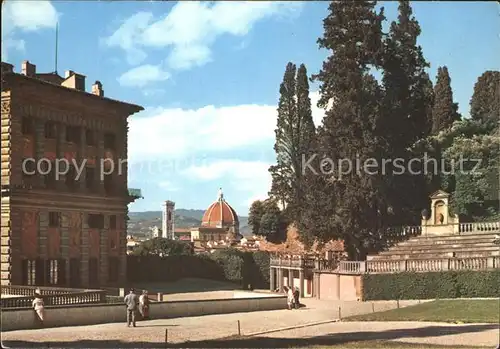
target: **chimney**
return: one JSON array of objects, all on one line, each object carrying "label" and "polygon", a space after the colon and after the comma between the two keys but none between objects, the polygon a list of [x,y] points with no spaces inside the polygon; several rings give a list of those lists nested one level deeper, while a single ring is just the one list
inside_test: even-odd
[{"label": "chimney", "polygon": [[1,62],[1,74],[8,73],[13,73],[14,66],[11,64],[5,62]]},{"label": "chimney", "polygon": [[81,91],[85,91],[85,76],[74,72],[74,71],[69,70],[65,72],[65,80],[60,84],[63,86]]},{"label": "chimney", "polygon": [[30,77],[34,77],[36,74],[36,65],[32,64],[28,61],[27,60],[22,62],[21,74]]},{"label": "chimney", "polygon": [[95,82],[92,86],[92,94],[102,97],[104,97],[104,92],[102,88],[102,83],[99,81],[95,81]]}]

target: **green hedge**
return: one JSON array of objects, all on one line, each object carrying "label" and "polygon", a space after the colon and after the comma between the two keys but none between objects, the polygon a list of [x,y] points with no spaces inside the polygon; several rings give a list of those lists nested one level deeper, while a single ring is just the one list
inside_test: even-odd
[{"label": "green hedge", "polygon": [[500,297],[500,270],[493,270],[489,271],[451,271],[420,273],[371,274],[366,274],[362,276],[363,286],[363,300],[386,300],[429,299],[458,298],[491,297]]},{"label": "green hedge", "polygon": [[182,278],[203,278],[215,280],[224,280],[233,282],[238,284],[243,288],[247,288],[249,284],[254,288],[269,288],[269,268],[270,258],[268,252],[244,252],[234,249],[224,249],[211,254],[204,254],[188,256],[184,255],[163,257],[155,256],[127,256],[127,279],[131,282],[154,282],[175,281]]}]

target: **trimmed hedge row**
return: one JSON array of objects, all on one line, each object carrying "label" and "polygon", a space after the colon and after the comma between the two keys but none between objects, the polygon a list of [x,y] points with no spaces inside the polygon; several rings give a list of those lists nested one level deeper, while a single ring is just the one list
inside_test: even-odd
[{"label": "trimmed hedge row", "polygon": [[182,278],[203,278],[222,281],[228,281],[240,284],[243,288],[247,288],[249,284],[254,288],[269,288],[269,268],[270,258],[268,253],[260,251],[256,252],[244,252],[233,249],[219,250],[212,254],[188,255],[178,255],[163,257],[149,255],[147,256],[135,256],[131,255],[127,256],[127,279],[131,282],[165,282],[178,280]]},{"label": "trimmed hedge row", "polygon": [[500,270],[492,270],[490,271],[451,271],[419,273],[371,274],[366,274],[362,276],[363,288],[363,300],[394,300],[459,298],[490,297],[500,297]]}]

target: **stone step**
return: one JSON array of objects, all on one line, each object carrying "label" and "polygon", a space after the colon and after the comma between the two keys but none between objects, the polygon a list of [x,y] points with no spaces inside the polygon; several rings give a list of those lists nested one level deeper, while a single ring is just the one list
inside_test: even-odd
[{"label": "stone step", "polygon": [[429,239],[409,240],[395,244],[401,246],[410,245],[435,245],[451,243],[451,244],[456,243],[462,243],[471,244],[475,243],[492,242],[496,239],[494,235],[492,236],[483,237],[467,238],[443,239],[438,240],[433,238],[433,240]]},{"label": "stone step", "polygon": [[[426,253],[420,253],[410,254],[406,253],[402,254],[382,255],[370,256],[369,260],[392,260],[415,259],[432,259],[449,258],[453,258],[453,254],[450,252],[428,252]],[[456,251],[454,257],[457,258],[486,257],[491,256],[500,256],[500,250],[486,251],[468,251]]]},{"label": "stone step", "polygon": [[496,235],[500,235],[500,233],[487,233],[483,234],[469,234],[457,235],[435,236],[421,236],[413,237],[400,243],[410,243],[431,242],[433,243],[438,241],[457,240],[476,240],[489,239],[494,240]]},{"label": "stone step", "polygon": [[397,251],[420,250],[443,250],[447,249],[451,250],[458,249],[473,249],[483,247],[493,247],[497,246],[490,241],[485,241],[487,242],[471,243],[472,244],[466,243],[443,243],[431,245],[432,244],[404,245],[399,244],[392,247],[387,250],[382,252]]},{"label": "stone step", "polygon": [[428,253],[437,252],[435,253],[450,252],[477,251],[500,251],[500,247],[491,243],[490,245],[486,246],[473,246],[467,247],[469,246],[454,248],[441,248],[433,247],[426,249],[417,248],[402,250],[395,250],[391,249],[384,251],[380,252],[379,255],[397,254],[418,253]]}]

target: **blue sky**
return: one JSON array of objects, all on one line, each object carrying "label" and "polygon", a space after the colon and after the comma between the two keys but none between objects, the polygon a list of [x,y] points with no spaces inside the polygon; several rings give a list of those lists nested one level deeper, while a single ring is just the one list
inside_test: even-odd
[{"label": "blue sky", "polygon": [[[228,202],[242,215],[247,215],[252,200],[265,198],[271,182],[267,169],[275,160],[273,149],[278,91],[286,62],[305,63],[311,74],[318,71],[327,53],[318,49],[316,41],[322,34],[322,20],[327,14],[328,2],[167,2],[21,1],[7,0],[2,11],[2,60],[15,65],[17,71],[25,58],[37,65],[37,72],[54,71],[55,22],[59,21],[59,44],[58,69],[60,73],[70,69],[87,76],[87,90],[95,80],[101,80],[106,96],[143,105],[147,110],[130,118],[129,145],[130,187],[141,188],[145,197],[130,206],[132,211],[159,210],[163,200],[173,200],[179,208],[203,209],[216,199],[218,187],[222,187]],[[499,70],[500,54],[498,5],[493,2],[413,2],[414,13],[423,28],[420,40],[425,56],[431,63],[430,75],[434,78],[438,66],[447,65],[451,74],[454,96],[463,114],[467,115],[474,84],[478,76],[486,70]],[[381,2],[390,21],[397,16],[397,2]],[[321,122],[322,111],[314,108],[314,121]],[[312,85],[312,102],[317,101],[316,86]]]}]

